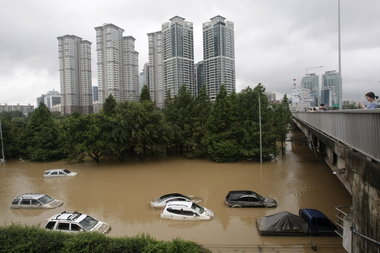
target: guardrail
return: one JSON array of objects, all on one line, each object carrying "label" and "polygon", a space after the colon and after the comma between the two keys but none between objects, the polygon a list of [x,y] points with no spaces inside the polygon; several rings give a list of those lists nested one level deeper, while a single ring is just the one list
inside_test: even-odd
[{"label": "guardrail", "polygon": [[376,109],[372,110],[347,110],[318,112],[293,112],[292,114],[293,118],[304,124],[305,124],[329,136],[338,141],[343,143],[373,159],[380,162],[380,109]]}]

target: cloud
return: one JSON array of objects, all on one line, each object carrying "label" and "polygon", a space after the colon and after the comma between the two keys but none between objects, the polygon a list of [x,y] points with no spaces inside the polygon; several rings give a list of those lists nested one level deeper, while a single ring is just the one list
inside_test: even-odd
[{"label": "cloud", "polygon": [[[338,69],[337,18],[337,0],[264,0],[241,0],[237,1],[219,0],[197,0],[181,2],[173,0],[152,1],[122,0],[105,1],[95,0],[74,1],[28,0],[0,1],[0,101],[10,103],[34,103],[37,96],[59,86],[58,55],[56,37],[68,34],[76,35],[92,42],[93,85],[97,84],[95,31],[94,27],[107,23],[113,23],[125,30],[124,34],[136,37],[136,49],[139,53],[139,70],[148,60],[148,46],[147,33],[161,30],[161,25],[175,15],[183,17],[194,24],[195,62],[203,59],[202,36],[202,23],[217,15],[221,15],[235,23],[235,44],[237,87],[238,91],[249,85],[253,86],[260,82],[264,84],[267,90],[279,93],[290,93],[294,77],[299,83],[307,67],[323,65],[323,69],[314,69],[319,75],[328,70]],[[370,89],[379,94],[380,44],[380,24],[377,19],[380,12],[380,0],[357,1],[353,0],[343,0],[341,6],[343,95],[344,99],[356,99],[358,91],[363,94]]]}]

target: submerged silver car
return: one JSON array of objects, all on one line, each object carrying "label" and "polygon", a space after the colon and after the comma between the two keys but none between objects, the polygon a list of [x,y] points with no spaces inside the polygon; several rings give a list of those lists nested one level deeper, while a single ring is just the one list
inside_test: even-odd
[{"label": "submerged silver car", "polygon": [[45,229],[52,230],[67,232],[79,232],[83,231],[97,232],[104,234],[108,233],[111,229],[110,225],[104,222],[95,219],[88,215],[77,212],[70,213],[65,211],[55,215],[48,219],[48,223],[46,224]]},{"label": "submerged silver car", "polygon": [[150,206],[153,208],[164,208],[168,202],[173,201],[190,201],[193,199],[189,196],[188,196],[178,193],[170,193],[161,196],[155,199],[150,202]]},{"label": "submerged silver car", "polygon": [[49,196],[44,194],[32,193],[26,193],[15,198],[12,202],[10,207],[13,208],[55,208],[60,206],[64,203],[60,200],[57,200],[52,198]]},{"label": "submerged silver car", "polygon": [[200,206],[193,202],[189,201],[172,201],[167,203],[167,204],[163,210],[160,215],[160,217],[165,219],[182,220],[209,220],[213,218],[214,216],[214,212],[204,207]]},{"label": "submerged silver car", "polygon": [[44,177],[57,177],[74,176],[78,174],[76,172],[72,172],[66,169],[52,169],[50,170],[46,170],[44,173]]}]

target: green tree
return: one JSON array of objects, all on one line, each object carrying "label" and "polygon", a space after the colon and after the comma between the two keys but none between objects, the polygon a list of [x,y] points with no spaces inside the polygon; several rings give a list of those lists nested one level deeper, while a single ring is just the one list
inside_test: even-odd
[{"label": "green tree", "polygon": [[185,155],[192,151],[192,145],[188,142],[191,138],[193,129],[192,128],[192,118],[194,99],[189,90],[183,85],[180,89],[178,95],[174,97],[174,99],[170,98],[166,99],[166,105],[164,111],[167,121],[173,133],[172,145],[174,149],[180,153]]},{"label": "green tree", "polygon": [[117,102],[114,97],[110,94],[103,104],[103,108],[102,112],[106,115],[112,116],[113,115],[117,112],[116,111]]},{"label": "green tree", "polygon": [[190,148],[188,148],[187,157],[200,157],[207,156],[207,147],[201,143],[204,138],[205,138],[206,132],[207,127],[206,126],[207,120],[210,114],[211,108],[211,104],[209,96],[207,94],[205,87],[203,87],[200,91],[199,95],[195,98],[194,103],[192,110],[191,117],[192,115],[191,124],[191,136],[186,141],[186,146]]},{"label": "green tree", "polygon": [[40,104],[40,106],[31,114],[26,127],[24,138],[24,142],[26,153],[26,157],[34,161],[49,161],[58,159],[62,158],[61,141],[61,137],[58,125],[54,121],[50,112],[48,108],[44,104]]},{"label": "green tree", "polygon": [[162,113],[154,106],[153,102],[145,101],[140,103],[132,102],[127,109],[126,121],[129,122],[130,140],[134,152],[142,159],[147,155],[165,155],[167,146],[169,141],[169,129],[164,120]]},{"label": "green tree", "polygon": [[213,105],[210,114],[206,124],[206,135],[203,140],[203,144],[207,146],[208,156],[213,160],[217,162],[230,162],[238,160],[238,153],[239,153],[237,140],[233,138],[232,125],[233,127],[233,120],[233,114],[234,102],[228,97],[227,92],[224,86],[222,86],[214,104]]},{"label": "green tree", "polygon": [[280,104],[275,104],[274,107],[274,115],[275,119],[274,123],[274,127],[276,130],[276,140],[280,142],[281,144],[281,152],[284,153],[285,151],[285,143],[286,137],[289,132],[289,125],[291,121],[291,114],[289,106],[289,102],[287,97],[286,94],[285,94]]},{"label": "green tree", "polygon": [[104,132],[105,128],[106,130],[107,122],[105,127],[104,125],[105,121],[104,122],[105,116],[101,114],[92,114],[84,116],[84,120],[86,121],[86,126],[83,130],[84,140],[83,144],[87,154],[89,156],[98,163],[100,162],[100,158],[104,155],[108,153],[109,147],[109,143],[107,143],[107,138],[105,138]]},{"label": "green tree", "polygon": [[22,143],[22,138],[26,125],[26,119],[20,111],[15,111],[11,112],[0,112],[0,116],[2,127],[3,140],[4,148],[4,152],[5,158],[17,158],[21,156],[23,152]]},{"label": "green tree", "polygon": [[147,101],[151,101],[151,100],[148,88],[145,84],[144,87],[142,89],[140,97],[140,102]]},{"label": "green tree", "polygon": [[86,153],[86,148],[84,144],[86,140],[87,136],[85,135],[88,124],[88,118],[79,114],[80,113],[76,112],[71,115],[65,118],[62,124],[63,140],[64,152],[68,155],[69,161],[74,160],[83,161],[85,157]]}]

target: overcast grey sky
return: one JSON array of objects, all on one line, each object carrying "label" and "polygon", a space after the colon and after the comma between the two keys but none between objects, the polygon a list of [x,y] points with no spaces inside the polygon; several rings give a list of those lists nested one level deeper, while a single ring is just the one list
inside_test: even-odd
[{"label": "overcast grey sky", "polygon": [[[124,29],[124,36],[130,35],[136,38],[135,48],[139,53],[139,70],[148,60],[148,44],[147,33],[160,30],[162,24],[177,14],[194,24],[194,38],[195,62],[202,60],[202,23],[219,14],[235,24],[235,51],[237,91],[261,82],[270,91],[280,94],[291,93],[293,78],[299,83],[307,68],[322,65],[323,68],[307,70],[320,75],[326,71],[338,69],[337,0],[196,0],[188,1],[162,0],[158,1],[130,0],[64,0],[0,0],[0,103],[8,103],[35,104],[38,96],[52,89],[59,90],[58,52],[57,37],[68,34],[76,35],[92,42],[92,67],[93,85],[97,85],[95,27],[107,23],[112,23]],[[341,27],[343,100],[363,100],[365,92],[372,91],[380,95],[380,0],[341,0]]]}]

